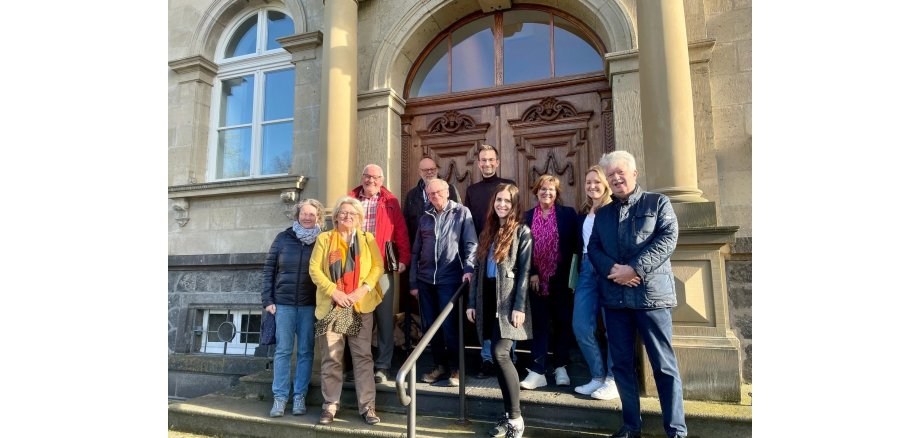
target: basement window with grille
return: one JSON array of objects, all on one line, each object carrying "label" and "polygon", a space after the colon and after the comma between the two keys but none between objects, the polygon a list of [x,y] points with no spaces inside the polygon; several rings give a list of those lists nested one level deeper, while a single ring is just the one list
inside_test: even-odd
[{"label": "basement window with grille", "polygon": [[248,309],[197,309],[194,330],[194,351],[211,354],[244,355],[252,356],[259,345],[262,314],[261,309],[257,308]]}]

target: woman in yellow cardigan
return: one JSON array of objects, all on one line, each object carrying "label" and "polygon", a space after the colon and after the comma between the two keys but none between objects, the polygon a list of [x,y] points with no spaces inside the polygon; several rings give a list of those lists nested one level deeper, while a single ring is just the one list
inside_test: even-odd
[{"label": "woman in yellow cardigan", "polygon": [[375,411],[375,387],[372,352],[373,311],[382,300],[382,294],[376,283],[384,271],[382,258],[373,234],[361,231],[365,213],[360,202],[352,197],[343,197],[338,200],[332,213],[334,229],[320,234],[310,260],[310,275],[317,287],[315,319],[320,322],[336,306],[346,309],[354,308],[361,323],[360,331],[354,336],[334,332],[331,326],[324,333],[318,322],[317,344],[324,344],[321,372],[321,386],[324,402],[319,424],[328,424],[332,422],[338,409],[342,389],[345,341],[349,343],[352,356],[359,412],[367,424],[377,424],[380,420]]}]

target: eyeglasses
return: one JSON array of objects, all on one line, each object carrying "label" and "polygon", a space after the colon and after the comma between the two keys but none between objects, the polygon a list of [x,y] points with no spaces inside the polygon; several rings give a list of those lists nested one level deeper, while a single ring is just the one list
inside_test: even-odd
[{"label": "eyeglasses", "polygon": [[365,174],[363,174],[363,178],[366,179],[370,179],[375,181],[379,181],[384,178],[383,177],[382,175],[380,176],[376,176]]},{"label": "eyeglasses", "polygon": [[424,173],[435,172],[439,169],[437,168],[420,168],[419,170]]},{"label": "eyeglasses", "polygon": [[340,214],[339,215],[343,217],[347,217],[352,216],[350,217],[355,217],[359,214],[356,212],[352,212],[342,211],[338,213]]},{"label": "eyeglasses", "polygon": [[426,192],[429,197],[430,197],[436,194],[443,196],[443,192],[444,193],[448,191],[447,189],[443,189],[439,190],[427,192]]}]

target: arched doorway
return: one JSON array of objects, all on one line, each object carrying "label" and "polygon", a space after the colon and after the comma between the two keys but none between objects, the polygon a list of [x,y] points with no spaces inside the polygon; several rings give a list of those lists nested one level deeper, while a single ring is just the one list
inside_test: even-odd
[{"label": "arched doorway", "polygon": [[[593,32],[573,17],[559,10],[535,5],[521,5],[506,11],[472,14],[458,21],[431,41],[412,66],[405,85],[406,110],[402,117],[403,176],[402,195],[418,181],[415,164],[423,157],[435,158],[441,168],[441,177],[456,185],[462,197],[469,185],[482,179],[476,165],[476,154],[481,143],[491,144],[500,151],[500,176],[517,181],[520,189],[527,192],[538,176],[545,173],[557,175],[562,182],[561,198],[564,204],[576,207],[583,202],[583,172],[605,152],[614,149],[610,84],[603,72],[604,45]],[[532,195],[522,196],[524,209],[529,209],[536,203]]]}]

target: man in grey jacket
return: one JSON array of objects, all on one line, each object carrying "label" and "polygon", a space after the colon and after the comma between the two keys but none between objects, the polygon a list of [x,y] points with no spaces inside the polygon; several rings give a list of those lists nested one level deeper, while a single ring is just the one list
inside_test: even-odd
[{"label": "man in grey jacket", "polygon": [[[411,295],[419,299],[423,329],[427,330],[447,304],[452,296],[464,281],[470,281],[474,270],[477,239],[471,213],[467,207],[448,199],[448,183],[440,179],[432,179],[426,186],[425,190],[431,205],[419,219],[417,235],[412,245],[409,286]],[[422,376],[423,382],[432,383],[449,377],[448,385],[459,386],[459,355],[458,324],[456,313],[452,312],[432,339],[431,346],[435,364],[434,370]]]},{"label": "man in grey jacket", "polygon": [[644,191],[637,183],[638,172],[632,155],[622,150],[603,155],[600,161],[614,196],[613,202],[598,210],[588,246],[588,255],[598,275],[607,330],[608,344],[613,360],[614,379],[622,401],[623,427],[611,438],[633,438],[641,436],[641,424],[638,381],[635,362],[636,334],[640,336],[651,364],[659,399],[665,431],[668,437],[686,437],[687,432],[682,397],[682,383],[672,342],[672,324],[671,309],[678,304],[670,259],[677,245],[678,221],[668,197],[658,193]]}]

